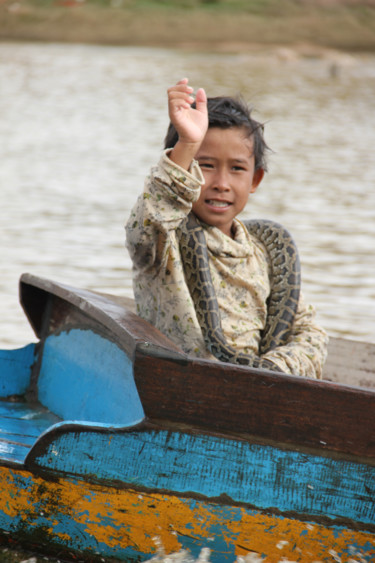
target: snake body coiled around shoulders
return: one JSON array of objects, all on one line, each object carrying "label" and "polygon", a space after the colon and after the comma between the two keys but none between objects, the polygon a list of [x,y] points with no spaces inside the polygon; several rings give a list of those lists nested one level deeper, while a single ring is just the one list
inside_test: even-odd
[{"label": "snake body coiled around shoulders", "polygon": [[286,344],[290,335],[298,306],[301,278],[298,250],[290,234],[281,224],[268,220],[252,220],[243,222],[249,232],[261,241],[269,254],[271,262],[271,291],[267,303],[267,319],[265,328],[261,336],[259,355],[248,355],[238,351],[226,341],[222,330],[219,306],[211,278],[208,253],[205,236],[202,228],[192,212],[178,229],[177,233],[186,281],[191,295],[207,349],[220,361],[278,370],[276,365],[260,356],[276,347]]}]

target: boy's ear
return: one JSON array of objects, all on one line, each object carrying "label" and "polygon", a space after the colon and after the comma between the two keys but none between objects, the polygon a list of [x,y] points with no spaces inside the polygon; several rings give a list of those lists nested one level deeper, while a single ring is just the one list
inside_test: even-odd
[{"label": "boy's ear", "polygon": [[254,193],[261,182],[263,178],[265,173],[264,169],[260,168],[259,168],[254,172],[252,184],[250,189],[250,193]]}]

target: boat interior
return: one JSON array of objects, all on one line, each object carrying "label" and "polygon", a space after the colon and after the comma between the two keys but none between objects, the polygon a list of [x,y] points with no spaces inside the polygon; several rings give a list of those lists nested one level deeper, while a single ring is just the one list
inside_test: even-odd
[{"label": "boat interior", "polygon": [[[149,342],[183,363],[187,358],[165,337],[134,314],[132,301],[125,298],[116,298],[82,290],[76,290],[26,274],[20,280],[20,301],[39,341],[17,350],[0,350],[0,457],[11,464],[24,464],[27,454],[41,435],[53,426],[73,421],[97,427],[124,428],[134,426],[146,418],[133,373],[133,357],[138,343],[147,346]],[[324,376],[326,380],[352,387],[375,388],[375,345],[335,338],[331,342]]]}]

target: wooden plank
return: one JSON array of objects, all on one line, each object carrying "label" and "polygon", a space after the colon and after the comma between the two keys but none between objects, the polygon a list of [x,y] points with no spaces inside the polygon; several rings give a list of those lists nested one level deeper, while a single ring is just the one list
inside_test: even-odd
[{"label": "wooden plank", "polygon": [[336,451],[359,456],[375,457],[375,392],[320,381],[254,370],[222,363],[202,361],[184,362],[161,357],[149,347],[144,350],[139,348],[136,353],[134,369],[136,383],[146,415],[151,418],[164,419],[218,431],[244,433],[274,441]]},{"label": "wooden plank", "polygon": [[220,499],[224,497],[232,503],[242,503],[261,509],[276,509],[282,513],[293,513],[316,519],[320,517],[348,519],[355,521],[357,528],[375,525],[375,506],[373,500],[373,493],[375,489],[375,467],[350,461],[320,456],[306,451],[300,452],[269,445],[263,445],[233,437],[207,434],[191,429],[182,430],[168,426],[158,426],[142,425],[139,429],[113,433],[74,427],[64,429],[60,426],[42,437],[30,453],[26,465],[35,474],[60,476],[69,475],[98,483],[120,483],[124,486],[136,486],[140,489],[162,490],[186,495]]},{"label": "wooden plank", "polygon": [[30,450],[30,445],[27,445],[16,442],[9,442],[0,440],[0,448],[2,464],[3,465],[8,463],[13,464],[23,465],[24,462],[27,455]]},{"label": "wooden plank", "polygon": [[32,446],[35,442],[42,432],[49,428],[53,424],[44,424],[36,425],[27,421],[12,420],[12,424],[4,424],[4,419],[0,419],[1,426],[0,431],[0,441],[9,440]]},{"label": "wooden plank", "polygon": [[375,344],[356,341],[338,338],[330,338],[328,352],[328,356],[324,370],[324,379],[345,384],[375,389]]},{"label": "wooden plank", "polygon": [[22,402],[0,401],[0,452],[2,460],[20,463],[23,463],[27,454],[38,438],[45,430],[60,420],[56,416],[49,412],[40,405],[32,405]]},{"label": "wooden plank", "polygon": [[35,427],[21,422],[17,422],[17,424],[10,426],[6,427],[2,425],[2,428],[0,428],[0,443],[11,442],[19,443],[30,446],[34,444],[36,440],[41,434],[41,430]]}]

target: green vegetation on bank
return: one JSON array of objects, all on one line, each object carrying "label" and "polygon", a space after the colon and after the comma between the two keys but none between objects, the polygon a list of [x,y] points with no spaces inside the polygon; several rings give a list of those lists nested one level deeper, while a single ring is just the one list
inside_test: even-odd
[{"label": "green vegetation on bank", "polygon": [[375,47],[375,0],[143,0],[0,0],[0,40],[27,40],[81,42],[102,44],[191,47],[222,49],[253,45],[286,45],[311,44],[322,47],[350,50],[373,51]]}]

